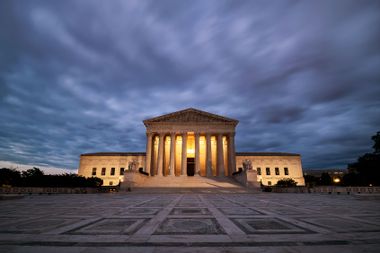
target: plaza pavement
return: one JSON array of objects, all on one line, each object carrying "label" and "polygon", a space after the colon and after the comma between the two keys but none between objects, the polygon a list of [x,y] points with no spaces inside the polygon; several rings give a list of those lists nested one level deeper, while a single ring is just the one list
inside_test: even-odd
[{"label": "plaza pavement", "polygon": [[130,193],[67,195],[33,195],[18,199],[0,201],[0,252],[145,252],[314,252],[380,252],[380,202],[378,198],[350,195],[289,194],[261,193],[185,193],[169,194],[132,192]]}]

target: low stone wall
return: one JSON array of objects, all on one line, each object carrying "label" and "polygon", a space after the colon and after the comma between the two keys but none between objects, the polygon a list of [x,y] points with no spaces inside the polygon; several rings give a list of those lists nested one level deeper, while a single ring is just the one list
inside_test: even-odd
[{"label": "low stone wall", "polygon": [[91,193],[96,193],[100,192],[98,188],[83,187],[72,187],[74,188],[68,187],[0,187],[0,194],[70,194]]},{"label": "low stone wall", "polygon": [[287,188],[277,187],[272,187],[272,192],[283,193],[311,193],[332,194],[370,194],[374,193],[376,194],[380,194],[380,187],[350,187],[328,186],[317,186],[319,187],[314,187],[310,188],[306,187],[291,187]]}]

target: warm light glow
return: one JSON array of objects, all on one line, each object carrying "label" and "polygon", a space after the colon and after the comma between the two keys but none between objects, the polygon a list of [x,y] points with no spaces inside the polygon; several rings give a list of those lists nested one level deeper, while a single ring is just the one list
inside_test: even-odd
[{"label": "warm light glow", "polygon": [[333,181],[335,183],[339,183],[341,181],[340,178],[334,178]]},{"label": "warm light glow", "polygon": [[188,132],[187,141],[187,157],[190,158],[194,158],[195,156],[195,136],[190,132]]}]

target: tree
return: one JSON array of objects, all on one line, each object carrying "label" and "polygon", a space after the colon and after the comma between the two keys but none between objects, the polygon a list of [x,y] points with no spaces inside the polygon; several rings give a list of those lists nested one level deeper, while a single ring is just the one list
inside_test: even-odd
[{"label": "tree", "polygon": [[91,187],[98,187],[102,186],[103,182],[104,181],[100,178],[96,177],[89,177],[91,178],[87,178],[87,183],[88,185],[86,186]]},{"label": "tree", "polygon": [[18,171],[14,169],[3,168],[1,169],[0,170],[0,186],[6,185],[9,186],[16,186],[20,183],[21,179],[21,173]]},{"label": "tree", "polygon": [[373,147],[374,151],[374,154],[379,154],[380,152],[380,131],[378,132],[376,132],[378,133],[370,138],[374,141]]},{"label": "tree", "polygon": [[293,179],[289,178],[285,178],[287,179],[282,179],[278,180],[277,184],[276,185],[276,186],[281,187],[295,187],[297,185],[297,181],[296,183]]},{"label": "tree", "polygon": [[331,185],[332,183],[332,179],[330,175],[327,173],[325,172],[321,174],[320,180],[319,184],[320,182],[320,185]]},{"label": "tree", "polygon": [[36,167],[26,170],[21,173],[17,170],[5,168],[0,169],[0,186],[5,185],[13,186],[42,187],[99,187],[103,184],[103,180],[99,178],[95,177],[91,177],[87,178],[74,174],[48,175],[44,175],[43,171]]},{"label": "tree", "polygon": [[38,168],[36,167],[31,168],[33,169],[29,169],[27,170],[22,172],[22,176],[25,177],[42,177],[44,175],[43,171],[42,171]]},{"label": "tree", "polygon": [[23,186],[44,186],[44,179],[45,179],[43,171],[42,171],[38,168],[34,167],[32,168],[22,172],[22,182]]},{"label": "tree", "polygon": [[361,186],[366,185],[366,181],[364,177],[361,175],[357,173],[348,173],[343,176],[342,183],[345,186]]},{"label": "tree", "polygon": [[306,186],[311,187],[315,187],[313,186],[317,185],[319,178],[316,177],[312,175],[305,175],[304,177]]},{"label": "tree", "polygon": [[373,147],[374,151],[373,153],[367,153],[363,155],[358,158],[357,162],[348,165],[348,169],[349,173],[345,176],[344,183],[346,185],[380,185],[380,132],[376,132],[378,133],[370,138],[374,141]]}]

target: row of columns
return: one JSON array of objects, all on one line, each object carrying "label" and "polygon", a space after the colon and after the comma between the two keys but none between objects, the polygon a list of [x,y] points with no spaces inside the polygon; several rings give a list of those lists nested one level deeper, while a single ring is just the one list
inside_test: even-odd
[{"label": "row of columns", "polygon": [[[217,145],[216,151],[217,155],[217,176],[225,176],[225,168],[224,166],[225,162],[223,148],[223,136],[228,137],[227,146],[228,175],[231,175],[236,169],[234,133],[220,134],[205,133],[206,141],[206,159],[205,163],[206,169],[206,176],[209,177],[213,176],[212,169],[212,159],[211,136],[216,135]],[[146,171],[153,175],[163,176],[164,166],[164,146],[165,136],[169,135],[164,133],[156,134],[152,133],[147,133],[146,158]],[[176,133],[170,133],[170,146],[169,167],[169,175],[173,176],[175,175],[176,155]],[[187,175],[187,141],[188,133],[181,133],[182,141],[181,164],[181,175]],[[200,133],[195,133],[195,174],[200,174]],[[153,143],[153,139],[157,134],[159,139],[157,161],[154,161]],[[157,169],[157,173],[151,169],[153,164],[156,165],[152,167]]]}]

